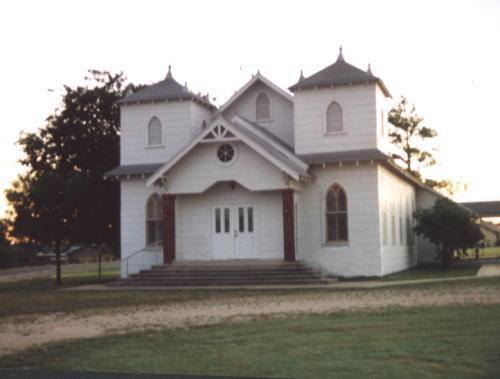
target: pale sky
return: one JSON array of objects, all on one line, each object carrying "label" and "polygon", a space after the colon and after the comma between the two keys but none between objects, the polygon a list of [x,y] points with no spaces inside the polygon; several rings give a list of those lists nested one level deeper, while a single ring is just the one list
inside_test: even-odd
[{"label": "pale sky", "polygon": [[370,62],[374,74],[382,78],[396,99],[403,94],[413,102],[428,125],[440,133],[436,143],[440,165],[433,173],[468,183],[469,189],[454,197],[460,201],[500,200],[499,150],[500,146],[500,1],[257,1],[48,1],[4,1],[0,5],[0,218],[5,209],[3,191],[22,169],[18,162],[20,151],[14,144],[22,130],[32,131],[43,125],[45,119],[59,103],[64,84],[75,85],[80,84],[88,69],[106,69],[114,72],[123,71],[133,83],[151,83],[163,79],[171,63],[175,79],[197,92],[209,92],[220,105],[250,78],[257,69],[284,89],[295,83],[302,68],[307,76],[334,62],[341,44],[347,62],[364,69]]}]

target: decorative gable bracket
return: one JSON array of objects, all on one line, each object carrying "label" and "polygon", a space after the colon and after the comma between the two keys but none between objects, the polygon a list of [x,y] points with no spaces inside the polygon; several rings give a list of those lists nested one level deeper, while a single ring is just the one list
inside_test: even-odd
[{"label": "decorative gable bracket", "polygon": [[225,127],[221,125],[217,125],[200,141],[201,143],[214,142],[227,141],[231,141],[238,140],[238,138],[226,128]]}]

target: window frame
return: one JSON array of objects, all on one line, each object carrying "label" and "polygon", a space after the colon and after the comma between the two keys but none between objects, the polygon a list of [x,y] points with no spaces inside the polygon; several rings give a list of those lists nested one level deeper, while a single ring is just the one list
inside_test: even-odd
[{"label": "window frame", "polygon": [[[160,119],[156,116],[152,116],[147,125],[146,138],[146,148],[160,148],[164,147],[164,138],[163,125]],[[160,130],[160,143],[158,144],[150,144],[151,129],[151,125],[154,120],[157,120],[159,124]]]},{"label": "window frame", "polygon": [[[145,245],[146,249],[163,248],[163,226],[163,199],[161,194],[155,193],[150,194],[147,198],[146,202],[145,223]],[[155,241],[151,241],[150,230],[150,223],[153,223],[155,232]],[[153,209],[154,215],[150,216],[150,202],[154,202]]]},{"label": "window frame", "polygon": [[[238,159],[239,152],[236,144],[228,142],[223,142],[216,145],[213,156],[215,161],[217,162],[217,164],[223,167],[228,167],[233,165]],[[234,153],[232,159],[226,162],[221,161],[219,158],[218,153],[220,148],[225,145],[229,146],[233,149]]]},{"label": "window frame", "polygon": [[[349,202],[348,198],[347,193],[344,186],[337,182],[335,182],[329,185],[323,195],[323,212],[322,210],[323,237],[324,245],[328,247],[343,246],[349,245],[349,205],[348,207]],[[329,230],[328,215],[341,215],[339,214],[345,215],[345,221],[346,239],[329,240]],[[328,202],[327,198],[330,191],[335,186],[339,187],[340,190],[343,191],[345,198],[345,210],[341,210],[331,211],[328,210]],[[340,228],[337,224],[337,227],[340,231]],[[337,218],[337,223],[340,221]]]},{"label": "window frame", "polygon": [[[326,108],[324,112],[325,117],[324,130],[324,134],[327,135],[341,135],[346,134],[345,124],[344,111],[343,107],[340,104],[337,100],[334,99],[327,103]],[[340,131],[329,131],[329,121],[328,114],[329,108],[334,104],[335,104],[340,108],[341,129]]]},{"label": "window frame", "polygon": [[[262,91],[260,91],[256,97],[255,100],[255,118],[256,122],[271,121],[272,119],[271,105],[271,101],[270,97],[266,92]],[[264,96],[267,100],[267,105],[268,107],[267,112],[268,110],[267,118],[259,118],[259,111],[258,113],[259,105],[259,98],[263,97]]]}]

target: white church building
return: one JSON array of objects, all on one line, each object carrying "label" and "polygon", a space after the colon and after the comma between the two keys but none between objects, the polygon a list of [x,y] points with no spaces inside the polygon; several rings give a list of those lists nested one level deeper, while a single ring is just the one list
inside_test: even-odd
[{"label": "white church building", "polygon": [[414,236],[412,214],[416,208],[431,206],[438,195],[405,172],[389,158],[390,144],[388,139],[387,100],[391,94],[381,79],[346,62],[341,51],[335,63],[308,77],[303,76],[286,91],[258,72],[220,107],[213,105],[207,96],[196,94],[175,80],[170,69],[164,80],[127,95],[119,103],[121,109],[120,166],[105,175],[121,180],[121,233],[122,277],[159,264],[174,264],[179,261],[240,260],[300,261],[333,276],[380,276],[406,269],[422,261],[433,259],[435,248],[429,243]]}]

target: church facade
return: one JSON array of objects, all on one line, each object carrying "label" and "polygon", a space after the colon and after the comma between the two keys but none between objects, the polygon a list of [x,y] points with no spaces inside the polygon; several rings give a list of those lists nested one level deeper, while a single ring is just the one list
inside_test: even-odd
[{"label": "church facade", "polygon": [[345,277],[362,276],[380,276],[408,268],[433,257],[435,247],[414,235],[412,214],[419,207],[431,207],[437,194],[406,173],[389,158],[387,100],[391,94],[381,79],[346,62],[340,50],[337,62],[308,77],[301,75],[299,81],[285,91],[258,72],[219,108],[211,103],[208,97],[196,94],[175,80],[170,69],[165,79],[128,95],[119,101],[121,112],[121,165],[105,175],[121,181],[121,230],[122,278],[156,264],[171,264],[178,261],[233,260],[299,260],[328,274]]}]

